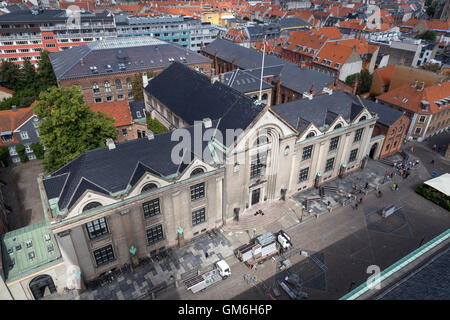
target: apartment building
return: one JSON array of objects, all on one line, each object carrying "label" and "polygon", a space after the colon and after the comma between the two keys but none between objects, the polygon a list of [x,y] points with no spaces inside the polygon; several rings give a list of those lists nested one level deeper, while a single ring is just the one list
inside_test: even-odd
[{"label": "apartment building", "polygon": [[450,81],[440,82],[433,85],[425,87],[424,82],[418,82],[417,80],[412,83],[403,85],[377,96],[377,101],[390,107],[404,112],[410,118],[411,122],[408,129],[407,134],[408,139],[418,140],[419,142],[428,137],[442,132],[450,127],[450,108],[449,104],[450,98]]},{"label": "apartment building", "polygon": [[131,17],[124,13],[114,15],[118,36],[138,36],[145,35],[157,38],[165,41],[172,42],[196,52],[200,51],[201,44],[207,45],[214,40],[219,32],[222,28],[209,22],[203,22],[197,19],[185,16],[171,16],[139,17],[135,16]]},{"label": "apartment building", "polygon": [[202,72],[209,73],[211,69],[211,60],[201,55],[172,43],[167,42],[150,37],[127,37],[109,38],[94,42],[67,50],[49,54],[59,87],[64,87],[76,85],[80,87],[87,105],[98,103],[125,100],[133,100],[132,78],[136,75],[151,73],[158,73],[175,61],[179,61]]},{"label": "apartment building", "polygon": [[0,15],[0,42],[1,46],[0,51],[0,60],[5,60],[19,64],[23,64],[25,58],[30,59],[30,62],[37,67],[40,57],[40,51],[45,50],[52,52],[56,52],[85,44],[97,40],[101,40],[105,38],[117,36],[114,18],[104,13],[95,14],[88,12],[83,12],[79,13],[79,25],[77,20],[73,21],[74,28],[68,28],[66,24],[69,19],[65,10],[44,10],[35,8],[30,10],[21,10],[6,14]]},{"label": "apartment building", "polygon": [[10,156],[9,160],[14,163],[17,163],[21,161],[18,153],[16,150],[17,145],[25,145],[25,150],[28,160],[32,160],[36,159],[36,156],[31,148],[31,144],[40,142],[39,137],[38,126],[39,120],[33,111],[32,106],[25,108],[16,108],[14,105],[11,110],[4,110],[0,111],[0,134],[1,138],[0,142],[0,146],[4,146],[8,147]]}]

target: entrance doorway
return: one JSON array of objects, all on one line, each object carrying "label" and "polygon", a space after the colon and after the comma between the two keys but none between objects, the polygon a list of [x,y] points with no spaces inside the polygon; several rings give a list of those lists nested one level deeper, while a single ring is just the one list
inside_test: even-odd
[{"label": "entrance doorway", "polygon": [[252,205],[259,203],[260,199],[260,188],[256,189],[252,191],[251,206]]},{"label": "entrance doorway", "polygon": [[31,291],[35,299],[38,300],[44,297],[47,287],[50,293],[51,294],[56,292],[56,288],[54,283],[52,279],[49,275],[40,275],[32,280],[29,285]]},{"label": "entrance doorway", "polygon": [[378,143],[374,143],[371,148],[369,155],[370,158],[373,159],[378,146]]}]

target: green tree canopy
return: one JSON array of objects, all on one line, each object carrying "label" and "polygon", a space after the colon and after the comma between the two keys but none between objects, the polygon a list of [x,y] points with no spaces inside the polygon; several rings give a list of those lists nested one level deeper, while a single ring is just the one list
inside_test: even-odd
[{"label": "green tree canopy", "polygon": [[437,37],[437,35],[435,31],[431,30],[427,30],[422,33],[417,35],[416,38],[421,39],[427,40],[436,41]]},{"label": "green tree canopy", "polygon": [[136,101],[137,100],[142,100],[144,99],[143,94],[143,84],[142,73],[138,73],[140,74],[135,74],[135,75],[132,80],[133,99]]},{"label": "green tree canopy", "polygon": [[2,85],[7,88],[15,91],[20,88],[22,87],[20,72],[20,69],[18,65],[8,61],[3,61],[1,66],[1,70],[0,74]]},{"label": "green tree canopy", "polygon": [[53,70],[50,60],[48,51],[41,51],[40,56],[39,66],[38,67],[37,74],[39,78],[39,86],[40,90],[44,90],[48,88],[49,87],[58,85],[57,84],[56,77]]},{"label": "green tree canopy", "polygon": [[39,102],[34,106],[34,110],[37,116],[41,119],[39,126],[40,140],[46,146],[47,152],[44,158],[44,167],[47,172],[51,172],[56,170],[87,150],[105,146],[106,138],[116,138],[117,134],[117,130],[114,126],[114,119],[94,111],[84,104],[82,92],[81,94],[76,86],[66,88],[62,88],[52,87],[41,93]]}]

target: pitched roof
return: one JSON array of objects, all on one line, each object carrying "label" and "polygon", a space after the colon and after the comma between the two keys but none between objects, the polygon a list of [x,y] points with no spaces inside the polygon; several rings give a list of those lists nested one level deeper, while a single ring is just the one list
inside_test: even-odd
[{"label": "pitched roof", "polygon": [[272,106],[273,110],[293,126],[300,132],[302,132],[307,128],[310,123],[314,124],[317,128],[325,128],[329,125],[340,115],[347,121],[352,121],[363,109],[356,96],[340,90],[333,92],[331,95],[327,93],[314,96],[312,100],[308,99],[302,99],[283,104]]},{"label": "pitched roof", "polygon": [[144,120],[146,119],[145,106],[144,100],[137,100],[135,101],[129,102],[130,112],[131,110],[132,117],[134,121],[138,120]]},{"label": "pitched roof", "polygon": [[[172,62],[170,59],[177,61],[183,61],[187,64],[209,63],[211,60],[199,54],[172,43],[165,42],[155,38],[138,36],[132,37],[106,38],[102,40],[96,41],[59,52],[50,53],[50,58],[57,80],[87,77],[104,74],[113,74],[125,72],[147,70],[168,67]],[[92,68],[96,67],[95,72]]]},{"label": "pitched roof", "polygon": [[13,136],[13,141],[6,142],[0,141],[0,145],[8,145],[18,143],[18,139],[13,131],[30,118],[34,115],[34,110],[33,112],[32,106],[25,108],[17,108],[17,111],[9,110],[0,110],[0,132],[10,132]]},{"label": "pitched roof", "polygon": [[[354,50],[353,48],[344,45],[340,45],[338,41],[333,41],[331,42],[327,42],[316,55],[316,57],[314,60],[314,63],[323,64],[329,67],[340,70],[352,54]],[[318,61],[315,60],[319,57]],[[328,65],[328,61],[332,61],[329,63]]]},{"label": "pitched roof", "polygon": [[0,91],[5,93],[10,94],[12,95],[14,92],[14,91],[4,87],[0,86]]},{"label": "pitched roof", "polygon": [[392,78],[393,73],[396,66],[397,65],[391,65],[375,70],[375,72],[378,76],[383,86],[388,86]]},{"label": "pitched roof", "polygon": [[[235,70],[219,75],[219,81],[242,93],[254,92],[260,90],[260,78],[256,77],[250,73],[239,69],[235,69]],[[264,81],[263,80],[262,86],[262,90],[269,89],[273,87],[272,85]]]},{"label": "pitched roof", "polygon": [[432,86],[426,87],[420,92],[417,87],[412,87],[411,84],[406,84],[397,88],[384,93],[377,97],[378,100],[384,101],[418,113],[422,112],[421,102],[425,101],[429,103],[429,109],[426,113],[435,113],[442,110],[450,108],[448,104],[446,106],[442,105],[440,109],[436,102],[440,101],[442,99],[450,99],[450,81],[446,81],[441,84],[436,84]]},{"label": "pitched roof", "polygon": [[104,113],[113,118],[114,118],[114,123],[115,127],[119,127],[128,125],[132,124],[133,121],[129,106],[128,101],[124,100],[117,100],[119,101],[106,102],[95,104],[90,105],[90,108],[95,111],[99,111]]}]

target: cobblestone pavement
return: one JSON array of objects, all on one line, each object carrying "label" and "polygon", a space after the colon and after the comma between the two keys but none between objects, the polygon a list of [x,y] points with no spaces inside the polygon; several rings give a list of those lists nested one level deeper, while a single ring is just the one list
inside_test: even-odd
[{"label": "cobblestone pavement", "polygon": [[[137,267],[131,272],[119,276],[116,280],[109,284],[99,287],[94,290],[86,290],[79,295],[73,292],[69,294],[53,296],[51,299],[99,300],[128,300],[148,298],[148,293],[158,288],[162,289],[175,284],[174,280],[170,280],[171,275],[176,279],[181,279],[183,274],[204,269],[209,267],[217,261],[233,255],[233,248],[231,244],[223,234],[218,232],[216,236],[212,233],[202,235],[189,242],[185,247],[180,249],[176,248],[169,250],[168,257],[161,261]],[[205,252],[208,252],[208,258],[205,257]]]},{"label": "cobblestone pavement", "polygon": [[[256,270],[249,270],[233,256],[233,250],[254,237],[253,230],[220,232],[214,239],[205,234],[191,242],[182,249],[173,248],[167,260],[142,267],[129,274],[123,275],[116,282],[92,291],[83,292],[80,296],[75,295],[72,299],[137,299],[143,297],[147,291],[171,284],[170,275],[180,279],[181,275],[193,270],[206,268],[221,258],[226,258],[232,268],[233,276],[215,287],[194,295],[182,287],[169,290],[157,295],[157,299],[267,299],[269,290],[277,285],[277,281],[296,270],[301,274],[303,289],[314,299],[337,299],[348,291],[349,284],[354,282],[355,287],[367,278],[366,269],[368,265],[377,264],[383,269],[413,250],[424,239],[429,240],[450,226],[450,217],[445,210],[422,198],[414,192],[414,185],[430,177],[430,173],[425,166],[421,165],[405,180],[395,175],[394,182],[401,184],[400,191],[391,191],[389,185],[393,182],[384,180],[385,173],[393,168],[376,161],[369,160],[365,169],[349,174],[343,179],[337,179],[325,183],[347,191],[356,183],[362,185],[369,181],[369,189],[378,187],[384,192],[383,199],[377,199],[371,191],[357,211],[343,206],[338,202],[343,195],[330,194],[326,196],[335,207],[330,215],[326,208],[326,203],[318,201],[314,206],[317,217],[325,215],[318,219],[313,215],[306,214],[298,215],[295,206],[267,225],[255,226],[257,235],[267,232],[276,232],[283,228],[290,234],[294,247],[304,249],[311,253],[315,258],[297,255],[291,259],[295,266],[281,273],[277,273],[276,263],[269,261]],[[379,209],[390,204],[400,204],[404,208],[386,219],[379,216]],[[246,284],[242,276],[247,273],[254,274],[258,279],[258,285]],[[308,191],[317,196],[317,189],[312,189],[291,197],[296,201],[301,201]],[[277,299],[289,299],[285,293]],[[205,258],[205,250],[209,252],[209,257]],[[400,159],[397,154],[390,159]]]}]

